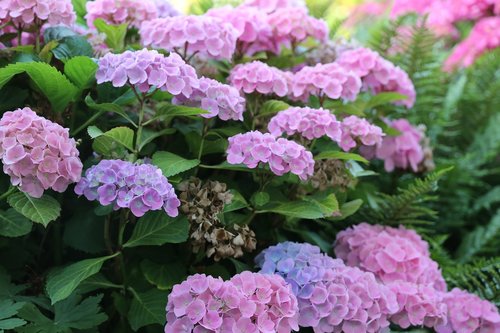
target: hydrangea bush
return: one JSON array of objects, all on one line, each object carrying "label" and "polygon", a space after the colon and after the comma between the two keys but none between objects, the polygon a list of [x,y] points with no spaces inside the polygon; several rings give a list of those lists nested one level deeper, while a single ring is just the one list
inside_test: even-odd
[{"label": "hydrangea bush", "polygon": [[381,333],[385,332],[500,333],[499,185],[500,125],[498,26],[500,6],[492,0],[366,1],[345,18],[337,2],[292,0],[196,1],[183,13],[169,0],[0,0],[0,292],[0,332],[39,333],[130,332],[251,333]]}]

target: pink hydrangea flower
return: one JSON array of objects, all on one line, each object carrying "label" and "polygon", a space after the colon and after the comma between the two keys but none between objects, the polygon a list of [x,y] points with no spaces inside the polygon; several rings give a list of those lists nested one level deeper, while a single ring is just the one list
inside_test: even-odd
[{"label": "pink hydrangea flower", "polygon": [[493,333],[500,332],[500,315],[495,305],[478,297],[478,296],[456,288],[444,295],[444,301],[447,305],[448,309],[448,322],[444,325],[435,328],[438,333],[451,333],[455,332],[466,333],[472,333],[477,332],[486,333],[488,332]]},{"label": "pink hydrangea flower", "polygon": [[241,312],[252,308],[252,303],[247,300],[237,287],[231,283],[225,282],[220,278],[215,278],[200,274],[196,274],[188,277],[183,283],[174,286],[168,297],[168,301],[166,309],[167,313],[167,321],[164,333],[195,332],[238,332],[233,330],[244,323],[239,319],[248,319],[248,316],[243,317]]},{"label": "pink hydrangea flower", "polygon": [[291,108],[278,112],[270,121],[268,124],[268,131],[273,135],[278,137],[285,133],[290,136],[297,133],[309,140],[312,140],[326,135],[334,141],[339,142],[341,138],[341,124],[329,110],[323,109],[314,109],[306,107],[291,107]]},{"label": "pink hydrangea flower", "polygon": [[57,24],[72,25],[75,21],[76,17],[71,0],[2,0],[0,3],[0,24],[11,22],[17,26],[29,27],[35,24],[41,25],[47,23],[51,25],[59,25]]},{"label": "pink hydrangea flower", "polygon": [[42,196],[44,191],[50,188],[58,192],[64,192],[69,184],[79,181],[81,176],[82,166],[76,146],[75,140],[69,137],[69,130],[38,115],[28,107],[13,111],[5,112],[0,120],[0,159],[3,164],[3,171],[10,176],[12,185],[19,186],[20,190],[34,197],[38,198]]},{"label": "pink hydrangea flower", "polygon": [[243,113],[245,110],[245,99],[241,97],[239,91],[233,87],[208,78],[201,78],[199,81],[199,87],[195,88],[189,98],[182,95],[179,95],[173,98],[172,103],[201,108],[210,112],[207,114],[201,114],[202,117],[211,118],[217,116],[222,120],[236,120],[243,121]]},{"label": "pink hydrangea flower", "polygon": [[95,0],[93,1],[88,1],[86,4],[87,13],[85,17],[89,28],[94,28],[94,21],[99,18],[102,19],[109,24],[117,25],[126,23],[138,29],[143,21],[158,18],[158,10],[156,4],[153,0]]},{"label": "pink hydrangea flower", "polygon": [[362,85],[360,78],[352,72],[334,63],[328,64],[318,64],[313,67],[306,66],[294,74],[291,83],[291,90],[289,94],[290,98],[296,100],[307,101],[311,95],[320,97],[321,98],[326,96],[332,99],[339,99],[354,100],[359,93]]},{"label": "pink hydrangea flower", "polygon": [[158,17],[162,18],[165,17],[169,17],[181,15],[179,11],[173,7],[171,3],[167,0],[153,0],[155,4],[157,9]]},{"label": "pink hydrangea flower", "polygon": [[286,73],[274,67],[268,65],[259,61],[254,61],[252,62],[238,65],[233,68],[228,79],[231,84],[241,91],[248,94],[250,93],[257,92],[263,94],[275,94],[282,97],[288,94],[288,77]]},{"label": "pink hydrangea flower", "polygon": [[407,96],[407,99],[395,104],[402,104],[408,107],[412,107],[415,101],[416,95],[415,89],[413,84],[406,72],[380,56],[378,53],[367,48],[356,48],[358,49],[348,50],[341,53],[337,61],[339,65],[353,72],[362,79],[364,90],[370,90],[374,93],[387,92],[396,92]]},{"label": "pink hydrangea flower", "polygon": [[113,54],[109,53],[99,59],[99,67],[96,74],[97,83],[110,82],[116,87],[121,87],[127,84],[135,86],[140,92],[147,92],[153,87],[166,91],[174,95],[182,95],[188,98],[196,87],[200,86],[194,68],[186,64],[178,54],[171,54],[167,57],[154,50],[143,49],[139,51],[126,51],[121,54]]},{"label": "pink hydrangea flower", "polygon": [[374,273],[376,277],[386,284],[396,281],[409,282],[428,285],[439,291],[446,291],[446,285],[437,264],[430,257],[428,245],[415,231],[406,229],[402,226],[395,228],[361,223],[338,233],[334,247],[336,256],[344,260],[347,265],[359,267],[364,270]]},{"label": "pink hydrangea flower", "polygon": [[306,8],[296,7],[285,7],[276,9],[273,13],[269,14],[268,18],[268,22],[272,29],[272,42],[274,45],[274,52],[278,54],[282,46],[289,48],[295,47],[299,43],[310,37],[320,42],[326,42],[328,38],[329,30],[325,21],[308,15]]},{"label": "pink hydrangea flower", "polygon": [[290,287],[281,276],[256,273],[246,271],[232,277],[230,281],[245,297],[245,301],[240,304],[240,309],[242,316],[238,319],[233,327],[233,332],[289,332],[298,330],[298,302]]},{"label": "pink hydrangea flower", "polygon": [[77,195],[84,195],[89,201],[98,200],[101,205],[106,206],[112,204],[115,210],[122,208],[129,208],[134,215],[138,217],[143,216],[147,211],[163,209],[169,216],[174,217],[178,216],[178,209],[180,202],[175,193],[174,189],[160,169],[153,165],[147,164],[135,164],[127,161],[117,160],[102,160],[97,164],[86,170],[85,175],[74,188]]},{"label": "pink hydrangea flower", "polygon": [[356,147],[359,143],[365,146],[374,146],[381,143],[384,136],[385,135],[380,127],[369,123],[366,119],[352,115],[342,120],[341,127],[341,133],[342,133],[339,145],[344,151],[348,151]]},{"label": "pink hydrangea flower", "polygon": [[468,37],[458,44],[445,62],[444,69],[449,71],[457,67],[467,67],[473,64],[478,57],[489,50],[495,49],[500,46],[500,29],[498,28],[500,25],[500,17],[498,16],[480,19],[474,26]]},{"label": "pink hydrangea flower", "polygon": [[304,0],[245,0],[241,6],[245,8],[252,7],[257,8],[261,11],[267,13],[271,13],[281,8],[294,7],[302,8],[307,9],[306,4]]},{"label": "pink hydrangea flower", "polygon": [[447,324],[447,307],[443,300],[443,293],[434,289],[431,285],[417,284],[399,280],[388,284],[388,286],[396,295],[399,309],[398,312],[390,317],[390,321],[405,329],[411,326],[424,326],[434,328]]},{"label": "pink hydrangea flower", "polygon": [[252,55],[257,52],[262,51],[273,50],[274,48],[272,41],[272,29],[267,20],[267,15],[262,11],[260,9],[248,6],[241,6],[234,8],[230,6],[223,6],[225,7],[213,8],[206,13],[206,15],[219,18],[225,22],[229,22],[235,29],[238,33],[236,49],[238,55]]},{"label": "pink hydrangea flower", "polygon": [[235,49],[238,32],[230,23],[222,21],[221,19],[205,15],[199,16],[190,15],[188,16],[177,16],[166,18],[160,18],[144,22],[140,28],[141,42],[145,46],[164,49],[170,51],[175,51],[186,56],[192,55],[196,53],[212,58],[221,59],[231,59]]},{"label": "pink hydrangea flower", "polygon": [[259,163],[267,163],[273,173],[279,176],[289,172],[297,175],[302,180],[306,180],[314,173],[314,160],[311,152],[308,151],[302,146],[293,141],[282,138],[275,138],[272,134],[268,133],[264,134],[258,131],[252,131],[242,134],[238,134],[229,138],[229,145],[227,149],[227,161],[231,164],[238,164],[242,163],[251,168],[256,168]]}]

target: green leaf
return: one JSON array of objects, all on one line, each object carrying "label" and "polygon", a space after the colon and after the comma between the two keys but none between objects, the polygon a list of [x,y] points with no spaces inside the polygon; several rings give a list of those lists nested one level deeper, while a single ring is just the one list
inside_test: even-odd
[{"label": "green leaf", "polygon": [[250,266],[238,260],[233,258],[229,258],[235,267],[236,273],[238,274],[244,271],[250,271],[253,269]]},{"label": "green leaf", "polygon": [[37,88],[44,94],[51,104],[55,112],[61,112],[66,108],[68,104],[74,100],[78,90],[66,77],[55,68],[45,63],[37,62],[28,62],[26,63],[21,63],[11,64],[3,68],[0,68],[0,89],[4,87],[6,83],[10,81],[16,74],[26,73],[31,79]]},{"label": "green leaf", "polygon": [[122,117],[135,127],[137,128],[137,125],[130,117],[121,106],[116,103],[102,103],[98,104],[92,99],[90,95],[89,95],[85,98],[85,102],[89,108],[99,111],[102,114],[106,112],[116,113]]},{"label": "green leaf", "polygon": [[17,315],[19,310],[25,305],[21,302],[15,302],[9,299],[4,299],[0,301],[0,330],[4,330],[13,329],[25,325],[27,321],[17,318],[12,318]]},{"label": "green leaf", "polygon": [[73,7],[77,15],[77,23],[81,25],[82,26],[86,26],[86,21],[84,18],[86,14],[86,0],[72,0]]},{"label": "green leaf", "polygon": [[248,203],[244,197],[237,191],[233,189],[230,189],[230,191],[233,196],[231,203],[224,206],[224,213],[230,212],[241,209],[247,207],[248,207]]},{"label": "green leaf", "polygon": [[370,162],[363,157],[357,154],[353,153],[347,153],[339,151],[326,151],[320,153],[316,156],[313,158],[316,160],[330,159],[345,160],[353,160],[361,162],[367,164]]},{"label": "green leaf", "polygon": [[60,60],[65,61],[74,57],[81,56],[91,57],[93,54],[93,49],[91,45],[84,36],[77,35],[65,37],[58,41],[58,45],[53,49],[51,50],[54,57]]},{"label": "green leaf", "polygon": [[176,129],[172,128],[167,128],[157,132],[144,128],[143,129],[142,134],[142,138],[140,142],[139,148],[139,152],[143,148],[149,143],[153,141],[155,139],[164,135],[167,135],[172,134],[176,132]]},{"label": "green leaf", "polygon": [[176,117],[185,116],[183,117],[196,116],[202,114],[208,114],[209,112],[200,108],[191,107],[179,105],[175,105],[168,103],[162,103],[157,107],[157,111],[155,116],[150,120],[147,123],[154,121],[171,119],[171,118]]},{"label": "green leaf", "polygon": [[155,289],[143,293],[133,292],[134,297],[127,317],[129,321],[131,328],[135,331],[147,325],[155,324],[164,325],[165,321],[165,302],[166,302],[168,293]]},{"label": "green leaf", "polygon": [[172,153],[163,151],[159,151],[154,154],[152,159],[153,164],[159,167],[162,171],[165,177],[173,176],[191,169],[195,167],[200,164],[200,161],[197,159],[188,160],[181,157]]},{"label": "green leaf", "polygon": [[305,219],[318,219],[324,217],[323,211],[319,205],[314,202],[307,201],[294,201],[277,204],[275,203],[268,205],[262,210],[257,211],[256,213],[275,213],[280,214],[286,216]]},{"label": "green leaf", "polygon": [[106,155],[110,155],[112,151],[116,148],[116,143],[126,148],[130,151],[134,151],[133,145],[134,135],[134,131],[127,127],[116,127],[108,131],[95,138],[92,146],[95,151],[102,154]]},{"label": "green leaf", "polygon": [[32,227],[32,222],[28,219],[13,209],[12,208],[5,211],[0,210],[0,235],[7,237],[17,237],[22,236],[27,234],[31,231]]},{"label": "green leaf", "polygon": [[367,103],[365,108],[369,109],[386,104],[404,100],[408,98],[407,96],[399,93],[391,92],[383,92],[373,96]]},{"label": "green leaf", "polygon": [[98,66],[91,58],[83,56],[78,56],[72,58],[65,63],[64,68],[64,72],[67,77],[81,90],[90,88],[94,85],[95,81],[95,74],[97,70]]},{"label": "green leaf", "polygon": [[336,221],[338,220],[342,220],[352,215],[357,212],[363,203],[363,200],[359,199],[356,199],[345,203],[341,205],[340,209],[340,213],[339,216],[333,217],[328,218],[328,220]]},{"label": "green leaf", "polygon": [[101,312],[99,304],[102,300],[103,294],[86,298],[79,304],[80,299],[81,298],[75,295],[55,304],[54,308],[55,316],[54,321],[58,326],[67,327],[80,330],[90,329],[99,325],[107,320],[107,315]]},{"label": "green leaf", "polygon": [[311,201],[313,202],[320,207],[324,216],[327,217],[332,216],[334,213],[339,211],[339,204],[335,195],[335,194],[332,193],[322,197],[318,196],[320,195],[316,196],[306,197],[305,200]]},{"label": "green leaf", "polygon": [[262,104],[262,105],[258,113],[258,116],[261,116],[272,115],[279,112],[287,109],[290,108],[290,105],[282,101],[278,100],[269,100]]},{"label": "green leaf", "polygon": [[158,288],[160,290],[170,290],[176,284],[180,283],[185,279],[187,275],[186,266],[179,262],[175,262],[167,264],[157,264],[151,261],[146,259],[141,264],[141,269],[147,281]]},{"label": "green leaf", "polygon": [[257,168],[252,169],[243,164],[229,164],[229,163],[225,161],[220,164],[216,165],[206,165],[200,164],[201,169],[202,168],[211,169],[226,170],[233,171],[237,171],[250,172],[250,173],[254,172]]},{"label": "green leaf", "polygon": [[116,51],[120,51],[124,49],[124,44],[128,26],[129,25],[125,23],[120,25],[113,25],[107,24],[103,19],[99,18],[93,21],[94,25],[99,32],[105,34],[106,38],[105,43],[106,41],[107,46]]},{"label": "green leaf", "polygon": [[8,197],[8,202],[16,211],[32,221],[43,225],[46,227],[50,222],[55,220],[59,217],[61,209],[59,202],[50,196],[45,194],[40,198],[34,198],[23,192],[16,192]]},{"label": "green leaf", "polygon": [[181,243],[187,240],[189,229],[189,224],[185,216],[181,216],[176,218],[171,218],[163,211],[151,211],[138,220],[131,237],[124,245],[124,247],[133,247],[147,245],[162,245],[166,243]]},{"label": "green leaf", "polygon": [[77,262],[58,270],[48,276],[46,287],[46,290],[52,304],[67,298],[79,285],[82,281],[99,272],[104,262],[120,254],[121,253],[116,253],[109,256],[99,258],[89,259]]},{"label": "green leaf", "polygon": [[256,207],[261,207],[268,203],[270,200],[270,196],[268,193],[264,192],[258,192],[254,194],[252,198],[251,198]]}]

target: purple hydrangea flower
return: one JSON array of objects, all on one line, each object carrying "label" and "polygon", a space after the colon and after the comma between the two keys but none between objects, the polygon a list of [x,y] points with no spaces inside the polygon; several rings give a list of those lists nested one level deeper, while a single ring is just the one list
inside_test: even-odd
[{"label": "purple hydrangea flower", "polygon": [[102,19],[109,24],[117,25],[125,23],[129,24],[135,28],[139,28],[141,23],[145,20],[150,20],[158,17],[158,9],[154,0],[96,0],[92,1],[88,1],[86,4],[87,13],[85,17],[89,28],[95,28],[94,23],[95,19]]},{"label": "purple hydrangea flower", "polygon": [[273,173],[280,176],[288,172],[298,175],[301,180],[305,180],[314,174],[314,160],[311,152],[308,151],[302,146],[293,141],[282,138],[276,138],[268,132],[264,134],[258,131],[252,131],[242,134],[238,134],[229,138],[229,145],[227,149],[227,161],[231,164],[238,164],[242,163],[246,165],[250,168],[256,168],[259,163],[267,163]]},{"label": "purple hydrangea flower", "polygon": [[99,59],[99,67],[96,73],[97,83],[110,82],[116,87],[121,87],[127,84],[134,85],[140,92],[146,92],[153,87],[166,91],[174,95],[182,95],[189,98],[193,90],[199,86],[198,79],[194,68],[186,64],[178,54],[171,54],[167,57],[153,50],[144,49],[139,51],[126,51],[120,54],[115,54],[109,53]]},{"label": "purple hydrangea flower", "polygon": [[160,18],[143,22],[140,31],[142,45],[190,55],[197,53],[207,57],[216,58],[231,59],[235,50],[238,33],[236,29],[229,23],[217,18],[204,15],[200,16],[188,15],[190,16],[177,16],[166,18]]},{"label": "purple hydrangea flower", "polygon": [[290,73],[284,72],[259,61],[253,61],[253,62],[237,65],[232,69],[228,81],[234,86],[245,93],[249,94],[255,92],[262,94],[275,94],[281,97],[287,95],[290,77]]},{"label": "purple hydrangea flower", "polygon": [[245,110],[245,99],[241,97],[239,91],[233,87],[208,78],[201,78],[199,81],[199,87],[193,89],[192,94],[187,98],[181,94],[172,99],[173,104],[178,104],[201,108],[210,112],[207,114],[203,114],[200,116],[207,118],[212,118],[217,116],[222,120],[243,120],[243,113]]},{"label": "purple hydrangea flower", "polygon": [[3,164],[3,171],[11,177],[11,183],[30,196],[38,198],[42,196],[44,191],[50,188],[58,192],[64,192],[69,184],[80,180],[82,169],[82,165],[76,145],[75,140],[69,137],[69,130],[38,115],[27,107],[26,108],[5,112],[0,120],[0,159]]},{"label": "purple hydrangea flower", "polygon": [[10,22],[16,26],[21,26],[25,29],[35,24],[42,24],[47,23],[50,25],[57,25],[61,24],[68,25],[72,25],[75,21],[76,17],[71,0],[2,0],[0,3],[0,24],[3,25]]},{"label": "purple hydrangea flower", "polygon": [[360,118],[356,116],[350,116],[343,119],[341,125],[341,129],[342,133],[339,145],[344,151],[348,151],[354,148],[359,144],[366,146],[374,146],[380,144],[385,134],[383,133],[381,128],[368,122],[365,118]]},{"label": "purple hydrangea flower", "polygon": [[98,200],[100,204],[105,206],[112,204],[114,209],[125,208],[129,208],[135,216],[139,217],[152,210],[158,210],[163,209],[170,216],[175,218],[178,214],[178,208],[180,204],[173,187],[162,173],[160,169],[153,165],[147,164],[135,164],[127,161],[117,160],[103,160],[85,171],[85,175],[75,187],[75,193],[79,195],[84,195],[89,201]]},{"label": "purple hydrangea flower", "polygon": [[280,136],[284,133],[290,136],[297,133],[309,140],[312,140],[326,135],[334,141],[340,142],[341,136],[341,124],[329,110],[323,109],[314,109],[307,107],[291,107],[291,108],[281,111],[273,117],[271,119],[268,125],[268,131],[276,137]]}]

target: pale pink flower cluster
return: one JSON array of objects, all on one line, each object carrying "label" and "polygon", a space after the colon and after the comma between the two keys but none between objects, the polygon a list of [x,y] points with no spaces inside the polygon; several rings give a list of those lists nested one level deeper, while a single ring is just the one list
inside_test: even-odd
[{"label": "pale pink flower cluster", "polygon": [[358,145],[369,146],[374,146],[381,143],[385,134],[380,127],[369,123],[365,118],[360,118],[354,115],[343,118],[341,125],[341,138],[338,145],[345,151],[348,151],[354,148]]},{"label": "pale pink flower cluster", "polygon": [[64,192],[69,184],[79,181],[81,176],[82,166],[76,146],[75,140],[69,137],[69,130],[38,115],[28,107],[4,113],[0,121],[0,159],[3,164],[3,171],[11,177],[11,183],[15,186],[19,186],[20,190],[34,197],[38,198],[42,196],[44,191],[50,188],[58,192]]},{"label": "pale pink flower cluster", "polygon": [[360,150],[364,157],[370,159],[375,157],[384,161],[384,166],[386,171],[391,172],[396,168],[405,169],[411,168],[414,172],[418,171],[419,165],[424,161],[424,150],[421,143],[424,138],[424,134],[421,128],[415,127],[410,124],[408,120],[404,119],[399,119],[387,123],[393,128],[401,133],[396,136],[385,136],[380,144],[370,147],[361,147]]},{"label": "pale pink flower cluster", "polygon": [[443,325],[447,323],[447,307],[443,300],[444,293],[438,291],[429,285],[419,284],[399,280],[388,284],[388,287],[397,295],[397,299],[399,310],[397,313],[390,317],[390,321],[405,329],[411,326],[424,326],[434,328]]},{"label": "pale pink flower cluster", "polygon": [[264,333],[271,332],[289,332],[298,329],[297,321],[298,309],[297,301],[290,288],[280,276],[271,276],[248,272],[244,272],[236,275],[229,281],[198,274],[190,276],[182,283],[174,286],[169,296],[166,309],[167,313],[167,323],[165,327],[165,333],[193,332],[219,332],[223,333],[246,332]]},{"label": "pale pink flower cluster", "polygon": [[40,26],[46,23],[53,25],[63,24],[66,25],[72,25],[75,21],[76,17],[71,0],[2,0],[0,3],[0,22],[2,25],[10,22],[17,26],[21,25],[24,28],[31,26],[36,24]]},{"label": "pale pink flower cluster", "polygon": [[301,180],[305,180],[312,176],[314,171],[314,161],[312,153],[308,151],[302,146],[293,141],[282,138],[276,138],[270,133],[262,133],[258,131],[252,131],[242,134],[238,134],[229,138],[229,145],[227,149],[227,161],[231,164],[238,164],[242,163],[251,168],[256,168],[261,163],[267,163],[273,173],[279,176],[289,172],[297,175]]},{"label": "pale pink flower cluster", "polygon": [[396,92],[407,96],[407,99],[398,103],[402,104],[408,107],[412,107],[415,101],[416,95],[415,89],[413,84],[407,73],[399,67],[395,65],[383,58],[376,52],[367,48],[356,48],[358,49],[348,50],[341,53],[337,61],[339,65],[353,72],[361,78],[364,90],[370,90],[375,93],[386,92]]},{"label": "pale pink flower cluster", "polygon": [[181,95],[188,97],[192,94],[193,88],[197,88],[199,84],[197,75],[193,67],[186,64],[179,55],[175,54],[165,56],[154,50],[143,49],[139,51],[126,51],[120,54],[113,54],[109,53],[99,59],[99,67],[96,73],[97,83],[110,82],[116,87],[121,87],[127,84],[135,86],[141,92],[145,93],[153,87],[166,91],[174,95]]},{"label": "pale pink flower cluster", "polygon": [[448,309],[448,321],[446,325],[442,325],[436,328],[437,333],[451,333],[455,332],[466,333],[472,333],[476,332],[487,333],[493,333],[500,332],[500,315],[497,308],[491,303],[478,297],[478,296],[462,290],[455,288],[444,295],[444,301],[447,305]]},{"label": "pale pink flower cluster", "polygon": [[231,84],[241,91],[248,94],[250,93],[257,92],[261,94],[275,94],[281,97],[285,96],[288,92],[289,78],[288,73],[282,71],[276,68],[259,61],[254,61],[252,62],[238,65],[233,68],[228,79]]},{"label": "pale pink flower cluster", "polygon": [[171,3],[167,0],[153,0],[157,8],[158,16],[159,17],[161,18],[165,17],[169,17],[181,15],[179,11],[173,7]]},{"label": "pale pink flower cluster", "polygon": [[489,50],[495,49],[500,46],[500,16],[496,16],[492,17],[484,18],[477,22],[471,31],[468,37],[458,44],[446,61],[444,65],[445,70],[451,70],[457,67],[467,67],[473,64],[478,57]]},{"label": "pale pink flower cluster", "polygon": [[278,137],[285,133],[289,136],[293,135],[297,133],[309,140],[312,140],[326,135],[335,142],[339,142],[341,138],[341,124],[329,110],[323,109],[314,109],[307,107],[291,107],[291,108],[281,111],[271,118],[268,124],[268,132],[277,137]]},{"label": "pale pink flower cluster", "polygon": [[232,277],[230,281],[244,296],[246,301],[239,306],[243,316],[238,321],[239,332],[289,332],[298,330],[298,302],[290,287],[280,275],[269,275],[245,271]]},{"label": "pale pink flower cluster", "polygon": [[199,86],[193,89],[193,91],[189,98],[183,95],[178,95],[173,98],[172,103],[175,104],[201,108],[208,111],[208,114],[201,114],[202,117],[207,118],[212,118],[217,116],[222,120],[236,120],[243,121],[243,113],[245,110],[245,100],[236,88],[219,82],[215,80],[203,77],[199,79]]},{"label": "pale pink flower cluster", "polygon": [[261,11],[268,13],[272,13],[279,9],[283,8],[294,7],[302,8],[306,9],[307,8],[304,0],[246,0],[241,6],[246,8],[251,7],[257,8]]},{"label": "pale pink flower cluster", "polygon": [[164,49],[168,51],[174,51],[186,56],[198,53],[204,56],[219,59],[230,59],[235,51],[236,43],[238,32],[230,23],[222,21],[221,19],[205,15],[199,16],[190,15],[188,16],[177,16],[166,18],[161,18],[144,21],[140,29],[141,42],[145,46]]},{"label": "pale pink flower cluster", "polygon": [[93,1],[88,1],[86,4],[87,13],[85,17],[89,28],[94,28],[94,21],[99,18],[104,20],[106,23],[116,25],[126,23],[138,29],[144,20],[150,20],[158,17],[158,10],[154,1],[152,0],[95,0]]},{"label": "pale pink flower cluster", "polygon": [[439,291],[446,291],[446,285],[436,262],[431,259],[429,254],[428,245],[415,231],[406,229],[402,226],[395,228],[361,223],[338,233],[334,247],[336,256],[344,260],[348,266],[357,266],[364,270],[371,272],[384,283],[400,281],[429,285]]},{"label": "pale pink flower cluster", "polygon": [[289,48],[291,48],[310,37],[321,42],[327,42],[329,30],[325,21],[308,15],[306,8],[288,7],[283,8],[279,8],[268,16],[268,22],[272,29],[272,42],[275,53],[279,53],[282,46]]},{"label": "pale pink flower cluster", "polygon": [[296,100],[307,101],[311,95],[321,97],[327,96],[332,99],[338,99],[340,98],[351,101],[355,99],[359,93],[362,85],[360,78],[354,73],[335,63],[328,64],[318,64],[313,67],[306,66],[294,74],[291,83],[291,89],[289,95],[290,98]]}]

